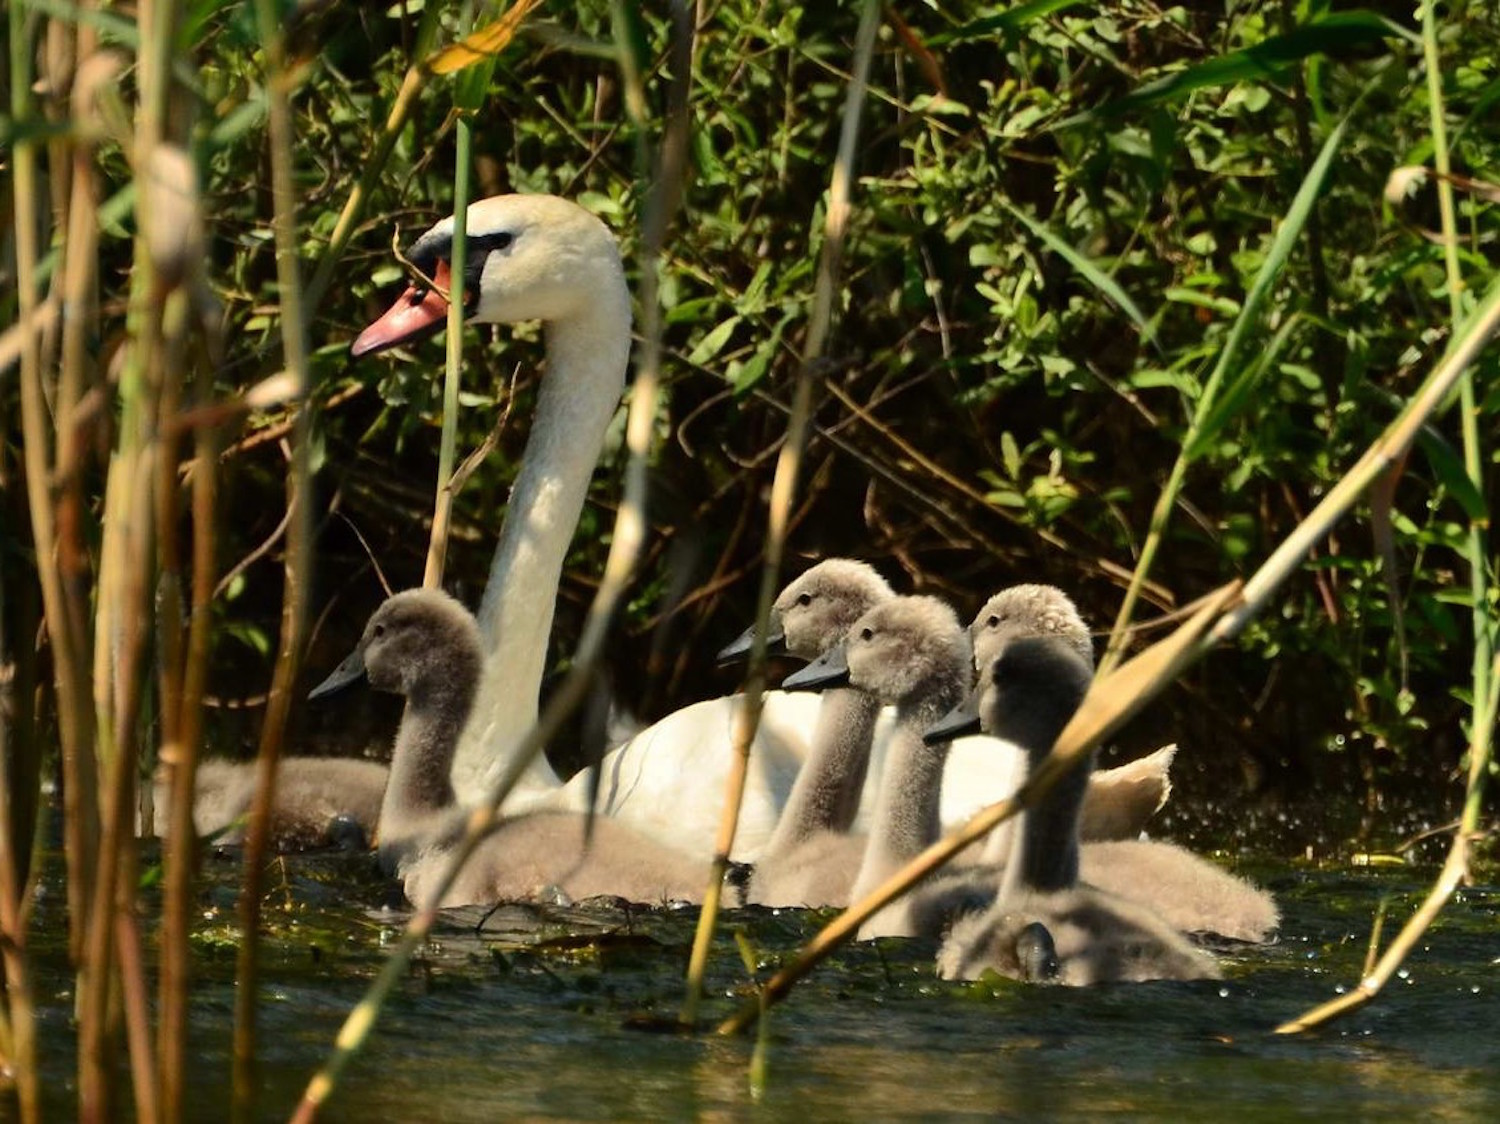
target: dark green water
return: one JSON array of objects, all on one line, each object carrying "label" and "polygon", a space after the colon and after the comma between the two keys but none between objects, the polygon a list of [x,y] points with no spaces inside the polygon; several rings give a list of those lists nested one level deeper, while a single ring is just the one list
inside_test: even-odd
[{"label": "dark green water", "polygon": [[[1087,1117],[1216,1119],[1495,1119],[1500,1112],[1500,889],[1466,889],[1378,1002],[1322,1031],[1297,1038],[1275,1037],[1270,1028],[1357,981],[1377,903],[1389,897],[1391,934],[1432,879],[1431,868],[1344,872],[1267,866],[1253,872],[1278,895],[1285,915],[1279,943],[1222,952],[1228,978],[1221,983],[1119,985],[1078,990],[1002,983],[956,986],[933,979],[931,946],[901,941],[854,949],[826,967],[772,1014],[767,1085],[759,1099],[750,1090],[751,1041],[650,1033],[626,1027],[632,1015],[673,1013],[694,913],[507,909],[475,931],[479,910],[454,911],[391,1005],[325,1113],[327,1120],[712,1119],[787,1121]],[[321,876],[345,881],[359,905],[294,872],[266,954],[261,1030],[266,1119],[282,1119],[322,1057],[404,915],[365,908],[381,891],[335,867]],[[233,950],[204,943],[195,1008],[193,1084],[196,1120],[224,1119]],[[730,914],[759,950],[762,975],[817,927],[808,915]],[[72,1115],[72,1079],[66,1004],[54,989],[43,1033],[53,1114]],[[717,948],[708,1014],[723,1016],[747,975],[728,937]],[[66,976],[42,972],[42,983],[65,988]]]}]

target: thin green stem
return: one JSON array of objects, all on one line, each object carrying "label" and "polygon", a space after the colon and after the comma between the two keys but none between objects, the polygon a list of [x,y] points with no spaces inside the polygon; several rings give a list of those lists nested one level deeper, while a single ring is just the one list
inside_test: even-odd
[{"label": "thin green stem", "polygon": [[[357,228],[381,175],[419,97],[431,75],[420,61],[409,67],[358,180],[346,201],[312,277],[306,286],[304,305],[309,314],[316,310],[327,291],[344,251]],[[436,39],[445,5],[433,3],[424,8],[414,47],[414,57],[419,60],[424,60]]]},{"label": "thin green stem", "polygon": [[[405,975],[411,959],[432,928],[440,902],[497,817],[499,807],[533,759],[557,733],[588,692],[610,625],[624,596],[645,539],[647,478],[658,405],[661,346],[660,312],[657,306],[652,247],[660,248],[680,194],[686,146],[685,120],[668,128],[660,177],[649,194],[643,250],[649,263],[642,270],[640,304],[647,310],[626,425],[627,464],[623,499],[617,513],[605,567],[568,672],[490,792],[467,818],[464,834],[450,854],[447,865],[432,891],[431,904],[417,911],[371,986],[343,1023],[326,1062],[310,1080],[291,1118],[294,1124],[310,1124],[337,1087],[344,1070],[366,1041],[388,996]],[[674,107],[674,123],[682,113]]]},{"label": "thin green stem", "polygon": [[[1422,36],[1435,169],[1447,286],[1452,326],[1456,329],[1462,317],[1464,284],[1458,256],[1458,240],[1447,135],[1435,3],[1429,0],[1422,5]],[[1468,561],[1472,623],[1475,642],[1472,664],[1473,709],[1476,715],[1485,711],[1493,683],[1489,673],[1494,646],[1495,623],[1489,606],[1488,581],[1487,520],[1470,519],[1466,532],[1466,553]],[[1471,376],[1467,374],[1459,381],[1460,417],[1465,472],[1476,494],[1482,498],[1484,486],[1483,450],[1478,428],[1479,415]]]},{"label": "thin green stem", "polygon": [[[465,312],[464,284],[467,259],[467,212],[469,198],[472,134],[470,119],[460,108],[455,128],[455,161],[453,183],[453,229],[450,256],[449,302],[445,342],[446,352],[442,423],[432,529],[423,582],[425,588],[440,588],[444,570],[452,505],[454,500],[452,485],[456,450],[459,398],[461,383]],[[460,37],[467,35],[473,24],[473,2],[468,0],[461,6],[458,30]]]},{"label": "thin green stem", "polygon": [[1099,664],[1100,673],[1113,669],[1122,657],[1134,610],[1164,537],[1167,523],[1181,493],[1188,466],[1200,455],[1199,444],[1207,425],[1215,419],[1221,389],[1253,328],[1260,323],[1260,314],[1304,224],[1311,215],[1324,178],[1341,143],[1357,104],[1329,135],[1312,167],[1308,170],[1290,210],[1273,237],[1271,246],[1194,406],[1190,422],[1166,482],[1154,506],[1147,537],[1116,618],[1106,651]]},{"label": "thin green stem", "polygon": [[[1321,1026],[1372,1001],[1414,949],[1468,873],[1470,848],[1479,833],[1485,790],[1491,764],[1497,707],[1496,681],[1500,679],[1500,657],[1493,652],[1493,621],[1488,610],[1487,521],[1470,519],[1464,550],[1469,564],[1475,646],[1472,668],[1473,713],[1469,776],[1460,821],[1441,873],[1418,909],[1355,988],[1276,1027],[1278,1034],[1298,1033]],[[1434,5],[1430,1],[1422,6],[1422,32],[1448,292],[1454,337],[1448,354],[1417,397],[1427,408],[1419,413],[1415,399],[1399,419],[1406,440],[1395,449],[1389,463],[1396,464],[1415,437],[1416,427],[1447,398],[1456,380],[1459,390],[1465,471],[1477,494],[1482,497],[1482,457],[1471,371],[1472,359],[1500,326],[1500,282],[1493,286],[1467,324],[1462,322],[1463,284],[1457,251],[1457,233],[1449,173],[1449,163]]]},{"label": "thin green stem", "polygon": [[275,244],[281,333],[286,369],[293,382],[293,397],[301,402],[293,428],[291,461],[287,476],[288,523],[280,641],[257,758],[255,795],[249,815],[239,908],[241,939],[238,957],[231,1118],[242,1124],[254,1118],[258,1082],[256,1076],[256,1017],[258,998],[258,942],[261,895],[281,746],[302,648],[310,570],[310,435],[312,406],[309,395],[308,351],[297,249],[297,199],[293,178],[294,135],[287,94],[288,78],[282,29],[274,0],[256,0],[256,17],[265,54]]}]

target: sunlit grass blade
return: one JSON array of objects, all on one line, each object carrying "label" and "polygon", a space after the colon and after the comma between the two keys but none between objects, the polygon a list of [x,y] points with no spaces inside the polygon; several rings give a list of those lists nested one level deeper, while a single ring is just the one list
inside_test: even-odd
[{"label": "sunlit grass blade", "polygon": [[1034,219],[1023,210],[1002,199],[999,204],[1067,262],[1087,281],[1112,303],[1128,315],[1139,331],[1143,342],[1151,342],[1155,330],[1136,304],[1112,276],[1046,226]]},{"label": "sunlit grass blade", "polygon": [[770,496],[765,550],[745,706],[737,714],[734,740],[735,768],[730,773],[710,877],[690,959],[679,1021],[689,1027],[695,1025],[725,875],[738,824],[750,754],[763,699],[766,626],[779,581],[780,568],[809,428],[813,391],[824,349],[830,336],[841,274],[842,253],[848,226],[859,133],[880,10],[877,0],[867,0],[862,12],[841,125],[839,145],[832,170],[825,220],[824,239],[804,350],[799,367],[787,437],[780,450]]},{"label": "sunlit grass blade", "polygon": [[1145,84],[1121,98],[1062,121],[1057,127],[1080,125],[1102,117],[1116,116],[1154,105],[1177,100],[1194,91],[1245,82],[1278,81],[1296,64],[1313,57],[1361,48],[1396,37],[1412,44],[1418,41],[1414,35],[1391,19],[1366,9],[1322,14],[1284,34],[1271,36],[1253,46],[1233,51]]},{"label": "sunlit grass blade", "polygon": [[1261,312],[1318,200],[1325,176],[1342,143],[1350,119],[1347,115],[1326,139],[1317,159],[1308,171],[1285,217],[1281,220],[1257,275],[1193,408],[1193,417],[1167,481],[1157,498],[1147,536],[1112,629],[1108,646],[1100,664],[1101,671],[1107,671],[1120,660],[1142,584],[1148,577],[1168,521],[1181,492],[1188,467],[1231,418],[1227,412],[1214,412],[1220,401],[1221,389],[1251,330],[1260,324]]},{"label": "sunlit grass blade", "polygon": [[460,41],[440,50],[425,62],[426,68],[434,75],[451,74],[486,61],[493,62],[493,57],[509,45],[526,16],[540,4],[543,0],[517,0],[501,17],[465,36]]}]

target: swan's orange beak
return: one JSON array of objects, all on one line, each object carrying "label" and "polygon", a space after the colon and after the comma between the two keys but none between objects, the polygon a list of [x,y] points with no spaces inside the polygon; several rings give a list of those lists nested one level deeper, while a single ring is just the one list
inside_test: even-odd
[{"label": "swan's orange beak", "polygon": [[[350,356],[357,358],[433,334],[445,325],[449,301],[436,290],[410,286],[380,318],[363,330],[350,346]],[[445,290],[450,286],[449,264],[440,258],[433,272],[433,280]]]}]

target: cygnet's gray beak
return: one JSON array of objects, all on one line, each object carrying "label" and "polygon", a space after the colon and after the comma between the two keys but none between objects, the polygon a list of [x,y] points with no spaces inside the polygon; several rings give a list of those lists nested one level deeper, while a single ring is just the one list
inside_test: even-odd
[{"label": "cygnet's gray beak", "polygon": [[954,708],[923,733],[923,741],[929,745],[937,744],[958,737],[979,733],[981,728],[979,708],[980,700],[980,691],[976,688],[967,700]]},{"label": "cygnet's gray beak", "polygon": [[823,654],[816,660],[784,679],[781,684],[781,689],[790,691],[803,690],[815,691],[849,684],[850,673],[843,644],[841,643]]},{"label": "cygnet's gray beak", "polygon": [[[756,633],[755,625],[752,625],[717,653],[717,663],[722,666],[734,663],[748,656],[753,645]],[[768,655],[782,655],[787,654],[784,631],[780,623],[778,615],[773,611],[768,621],[768,633],[766,643],[766,651]]]},{"label": "cygnet's gray beak", "polygon": [[366,670],[362,647],[356,647],[334,670],[325,680],[309,692],[308,699],[311,700],[334,693],[365,676]]}]

